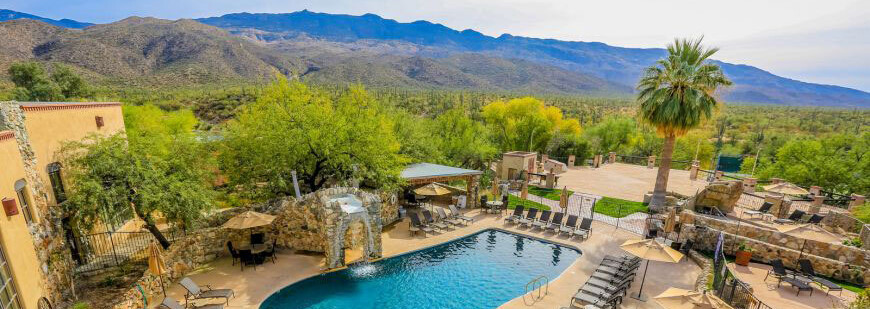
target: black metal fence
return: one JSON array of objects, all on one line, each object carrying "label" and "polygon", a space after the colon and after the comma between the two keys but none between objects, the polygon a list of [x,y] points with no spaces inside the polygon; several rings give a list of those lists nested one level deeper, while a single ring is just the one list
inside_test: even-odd
[{"label": "black metal fence", "polygon": [[648,164],[648,157],[639,156],[623,155],[616,155],[617,161],[622,163],[629,164],[645,166],[649,165]]},{"label": "black metal fence", "polygon": [[[98,233],[76,237],[71,247],[73,258],[77,264],[76,273],[87,273],[119,266],[129,262],[144,261],[148,256],[148,246],[157,239],[149,231],[123,232],[118,231]],[[163,231],[164,236],[171,242],[182,236],[183,232],[173,229]]]},{"label": "black metal fence", "polygon": [[[612,202],[607,205],[598,205],[601,197],[589,194],[576,192],[569,196],[566,211],[566,215],[576,215],[582,218],[589,218],[636,234],[643,235],[646,228],[646,222],[650,215],[643,212],[636,212],[628,213],[632,208],[617,202]],[[545,205],[555,212],[563,212],[559,201],[531,194],[528,194],[527,200],[519,199],[519,203],[526,208],[533,207],[537,204]],[[595,211],[596,207],[607,207],[607,210]],[[512,191],[511,193],[518,196],[520,195],[519,191]],[[617,214],[616,216],[609,216],[604,213]]]},{"label": "black metal fence", "polygon": [[723,253],[720,251],[718,259],[714,259],[714,268],[713,293],[735,309],[773,309],[764,303],[755,296],[749,286],[737,278],[726,265],[727,262]]}]

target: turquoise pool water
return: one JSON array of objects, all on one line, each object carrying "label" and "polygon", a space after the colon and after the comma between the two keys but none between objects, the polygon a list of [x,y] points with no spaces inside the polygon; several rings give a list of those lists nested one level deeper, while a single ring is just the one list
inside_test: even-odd
[{"label": "turquoise pool water", "polygon": [[366,265],[358,265],[342,270],[312,277],[290,285],[273,294],[261,305],[260,309],[391,309],[395,308],[432,309],[484,309],[495,308],[510,300],[523,294],[526,283],[538,276],[545,275],[552,280],[558,276],[582,254],[577,250],[498,230],[485,230],[478,233],[440,245],[390,258]]}]

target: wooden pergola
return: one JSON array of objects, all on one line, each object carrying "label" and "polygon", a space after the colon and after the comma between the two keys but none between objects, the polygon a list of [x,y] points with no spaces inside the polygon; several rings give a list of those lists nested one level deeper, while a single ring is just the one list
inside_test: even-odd
[{"label": "wooden pergola", "polygon": [[466,185],[467,202],[469,207],[474,207],[477,205],[478,193],[478,186],[479,178],[484,172],[480,171],[460,168],[430,163],[418,163],[407,166],[401,173],[401,177],[407,180],[410,185],[421,185],[436,182],[446,182],[458,180],[466,180]]}]

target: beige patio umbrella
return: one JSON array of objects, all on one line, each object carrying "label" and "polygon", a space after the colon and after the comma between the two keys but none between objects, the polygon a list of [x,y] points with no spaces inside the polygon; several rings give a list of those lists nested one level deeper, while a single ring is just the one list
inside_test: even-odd
[{"label": "beige patio umbrella", "polygon": [[418,188],[414,190],[415,194],[426,196],[436,196],[445,195],[451,193],[450,190],[441,186],[436,183],[431,183],[424,186]]},{"label": "beige patio umbrella", "polygon": [[664,228],[664,232],[666,233],[670,233],[674,231],[676,223],[676,209],[672,207],[665,221]]},{"label": "beige patio umbrella", "polygon": [[778,224],[774,226],[776,230],[782,233],[806,239],[829,243],[841,243],[844,237],[828,231],[814,224]]},{"label": "beige patio umbrella", "polygon": [[642,279],[640,289],[637,296],[631,296],[634,298],[641,301],[647,301],[642,295],[642,291],[648,266],[650,261],[664,262],[669,263],[677,263],[683,258],[683,254],[653,239],[637,239],[635,240],[629,240],[622,244],[620,248],[633,255],[641,258],[647,261]]},{"label": "beige patio umbrella", "polygon": [[714,295],[706,292],[707,291],[701,292],[681,289],[671,287],[662,293],[654,297],[656,302],[666,309],[732,309],[732,307],[727,304],[722,300]]},{"label": "beige patio umbrella", "polygon": [[787,195],[805,195],[810,193],[808,191],[794,184],[787,182],[782,182],[782,183],[767,185],[763,187],[766,192],[770,192],[782,194]]},{"label": "beige patio umbrella", "polygon": [[268,225],[274,221],[276,217],[274,216],[261,213],[253,211],[246,211],[239,214],[230,219],[222,225],[223,228],[236,229],[248,229]]},{"label": "beige patio umbrella", "polygon": [[565,186],[562,191],[560,197],[560,206],[563,210],[563,213],[566,213],[567,211],[569,197],[567,187]]},{"label": "beige patio umbrella", "polygon": [[155,242],[151,242],[149,249],[148,268],[151,273],[159,277],[160,283],[165,298],[166,295],[165,288],[162,280],[162,276],[166,271],[166,266],[162,256],[162,251],[160,246]]}]

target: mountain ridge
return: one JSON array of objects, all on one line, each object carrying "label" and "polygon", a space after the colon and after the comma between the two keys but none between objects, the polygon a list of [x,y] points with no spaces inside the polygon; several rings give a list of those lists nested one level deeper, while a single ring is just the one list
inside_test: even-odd
[{"label": "mountain ridge", "polygon": [[65,18],[58,20],[42,17],[26,13],[19,12],[6,9],[0,9],[0,22],[12,20],[23,19],[29,19],[41,21],[50,24],[57,26],[66,28],[79,29],[94,25],[93,23],[82,22]]}]

